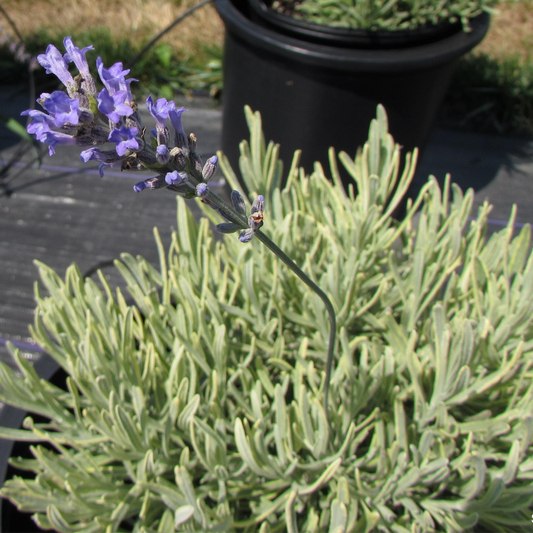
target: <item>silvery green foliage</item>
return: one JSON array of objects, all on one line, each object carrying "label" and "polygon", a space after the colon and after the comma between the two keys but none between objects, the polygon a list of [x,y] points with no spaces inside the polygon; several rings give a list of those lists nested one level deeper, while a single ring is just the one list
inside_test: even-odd
[{"label": "silvery green foliage", "polygon": [[[344,153],[339,157],[357,184],[358,195],[343,191],[331,151],[333,185],[318,164],[309,180],[297,168],[297,154],[284,189],[277,188],[284,174],[274,144],[265,145],[259,116],[247,111],[252,140],[241,143],[241,171],[252,198],[261,191],[265,196],[267,226],[273,237],[330,294],[338,315],[339,341],[328,414],[322,410],[322,393],[328,322],[321,302],[257,241],[246,247],[230,236],[215,242],[206,218],[197,225],[182,198],[178,198],[178,229],[166,254],[156,232],[160,261],[159,268],[126,254],[116,264],[135,303],[129,306],[120,289],[111,290],[102,274],[99,283],[82,279],[76,266],[69,267],[64,280],[43,264],[38,267],[47,296],[36,290],[38,309],[32,334],[69,374],[67,392],[39,379],[27,361],[13,349],[22,377],[3,364],[0,368],[1,399],[51,419],[49,424],[37,424],[27,417],[24,430],[1,429],[0,436],[52,442],[55,452],[36,445],[33,460],[16,459],[15,464],[38,473],[36,480],[9,480],[0,493],[36,515],[37,523],[60,532],[276,531],[331,532],[531,531],[529,507],[533,501],[532,419],[533,277],[529,225],[512,240],[512,225],[488,238],[486,220],[491,207],[485,203],[471,221],[473,195],[447,183],[442,191],[431,177],[400,224],[389,217],[411,180],[415,161],[407,158],[404,174],[399,177],[400,152],[388,133],[385,112],[380,107],[367,143],[354,160]],[[233,189],[240,188],[225,158],[220,165]]]},{"label": "silvery green foliage", "polygon": [[492,8],[497,4],[498,0],[445,0],[437,2],[433,0],[342,0],[334,2],[330,0],[307,0],[297,1],[275,0],[273,7],[280,6],[283,13],[286,4],[293,17],[312,23],[342,28],[358,28],[372,30],[398,30],[415,29],[425,25],[429,26],[448,21],[452,22],[461,21],[465,30],[469,29],[468,20],[486,11],[492,12]]}]

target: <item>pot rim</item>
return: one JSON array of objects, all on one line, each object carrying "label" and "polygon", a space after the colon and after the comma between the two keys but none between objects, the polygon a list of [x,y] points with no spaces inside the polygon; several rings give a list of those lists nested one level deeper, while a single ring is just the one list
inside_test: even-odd
[{"label": "pot rim", "polygon": [[291,59],[317,67],[351,71],[382,72],[395,72],[411,70],[429,69],[453,61],[468,52],[482,40],[488,30],[491,16],[485,12],[470,21],[471,32],[462,31],[435,42],[399,49],[380,49],[376,50],[345,48],[313,43],[279,33],[254,22],[242,13],[231,0],[214,0],[214,4],[228,31],[235,37],[244,41],[249,45],[264,52],[278,56],[283,60]]},{"label": "pot rim", "polygon": [[248,0],[252,12],[252,21],[255,13],[257,22],[265,24],[275,31],[279,31],[295,38],[327,45],[369,49],[382,49],[413,46],[429,42],[434,42],[462,30],[462,23],[458,20],[453,23],[446,20],[442,20],[435,24],[426,24],[413,29],[381,29],[373,30],[366,28],[338,27],[319,24],[280,13],[271,8],[273,0]]}]

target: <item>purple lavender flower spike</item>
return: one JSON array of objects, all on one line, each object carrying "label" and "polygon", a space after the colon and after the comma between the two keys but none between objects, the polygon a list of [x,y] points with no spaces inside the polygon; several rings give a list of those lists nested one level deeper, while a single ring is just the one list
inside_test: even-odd
[{"label": "purple lavender flower spike", "polygon": [[168,172],[165,177],[165,181],[170,185],[179,185],[184,183],[188,181],[188,177],[186,172],[179,172],[175,170],[175,171],[172,172]]},{"label": "purple lavender flower spike", "polygon": [[53,116],[56,127],[62,127],[67,122],[73,125],[78,124],[79,118],[79,99],[70,99],[67,94],[61,91],[55,91],[49,95],[45,94],[41,95],[41,100],[43,108]]},{"label": "purple lavender flower spike", "polygon": [[39,62],[46,70],[46,74],[52,73],[57,76],[60,80],[68,89],[74,86],[74,80],[71,74],[69,73],[67,64],[60,51],[53,45],[49,45],[46,50],[46,54],[41,54],[36,58]]},{"label": "purple lavender flower spike", "polygon": [[67,63],[74,62],[79,72],[85,77],[91,76],[88,64],[85,56],[87,52],[95,48],[91,45],[80,50],[78,47],[74,46],[73,42],[71,37],[66,37],[63,42],[67,52],[64,56],[64,59]]},{"label": "purple lavender flower spike", "polygon": [[123,156],[128,149],[137,150],[139,147],[138,141],[135,138],[138,132],[138,129],[134,127],[130,128],[124,127],[119,128],[121,129],[113,129],[109,135],[108,140],[117,144],[116,149],[118,155]]},{"label": "purple lavender flower spike", "polygon": [[51,127],[55,127],[55,122],[53,118],[49,115],[41,111],[35,110],[26,110],[21,113],[22,116],[28,116],[28,115],[32,117],[32,121],[27,127],[27,132],[36,136],[37,140],[38,140],[42,143],[45,136],[45,133],[51,131]]},{"label": "purple lavender flower spike", "polygon": [[157,162],[160,164],[164,165],[168,163],[170,159],[170,153],[166,145],[162,144],[156,147],[156,154]]},{"label": "purple lavender flower spike", "polygon": [[127,91],[118,91],[112,96],[107,89],[104,89],[97,95],[98,109],[110,119],[113,123],[119,123],[122,116],[130,116],[134,112],[132,108],[124,102],[128,99]]}]

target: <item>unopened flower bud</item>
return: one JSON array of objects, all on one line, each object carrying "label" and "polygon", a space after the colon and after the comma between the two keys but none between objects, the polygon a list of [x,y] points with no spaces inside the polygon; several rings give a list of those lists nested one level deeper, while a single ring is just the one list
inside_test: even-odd
[{"label": "unopened flower bud", "polygon": [[167,127],[157,131],[157,141],[159,145],[166,145],[169,143],[170,139],[170,135],[169,131]]},{"label": "unopened flower bud", "polygon": [[168,172],[165,177],[165,181],[170,185],[179,185],[184,183],[188,181],[188,177],[186,172],[182,172],[174,171],[172,172]]},{"label": "unopened flower bud", "polygon": [[233,190],[231,193],[231,200],[234,207],[237,212],[242,215],[246,215],[246,208],[244,200],[241,194],[237,190]]},{"label": "unopened flower bud", "polygon": [[196,190],[196,195],[201,198],[206,197],[209,191],[207,184],[203,183],[201,183],[197,185]]},{"label": "unopened flower bud", "polygon": [[191,167],[191,171],[194,175],[200,179],[202,178],[202,160],[199,154],[195,152],[190,152],[189,155],[189,159]]},{"label": "unopened flower bud", "polygon": [[170,158],[170,153],[166,145],[165,144],[161,144],[157,147],[156,152],[156,158],[158,163],[162,165],[166,165],[169,162]]},{"label": "unopened flower bud", "polygon": [[243,231],[239,234],[239,240],[244,243],[250,242],[255,235],[255,231],[252,229],[248,229]]},{"label": "unopened flower bud", "polygon": [[183,150],[175,146],[170,152],[171,160],[172,160],[172,164],[178,171],[185,170],[187,163],[187,157]]},{"label": "unopened flower bud", "polygon": [[207,161],[203,168],[202,173],[202,177],[205,182],[206,182],[212,177],[215,172],[217,168],[218,162],[218,158],[215,154]]},{"label": "unopened flower bud", "polygon": [[143,190],[147,188],[147,184],[143,181],[141,181],[133,186],[134,191],[138,193],[143,191]]},{"label": "unopened flower bud", "polygon": [[233,233],[237,231],[242,228],[240,226],[234,223],[229,222],[227,223],[222,223],[215,226],[216,230],[220,232],[221,233],[228,234]]},{"label": "unopened flower bud", "polygon": [[145,189],[151,189],[153,190],[168,186],[165,180],[165,176],[159,174],[158,176],[150,178],[138,183],[133,187],[135,192],[140,192]]}]

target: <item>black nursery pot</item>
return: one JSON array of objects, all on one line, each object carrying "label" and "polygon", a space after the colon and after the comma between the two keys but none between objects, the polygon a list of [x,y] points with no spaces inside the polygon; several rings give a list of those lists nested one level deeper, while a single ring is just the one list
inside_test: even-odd
[{"label": "black nursery pot", "polygon": [[404,147],[404,153],[416,147],[423,149],[450,80],[456,60],[480,42],[488,30],[490,18],[486,12],[471,21],[472,32],[458,31],[438,41],[415,46],[373,50],[319,44],[288,36],[252,21],[247,0],[215,0],[215,6],[226,27],[224,60],[223,125],[222,148],[235,170],[238,166],[240,141],[249,137],[243,109],[245,105],[261,112],[265,137],[280,144],[280,156],[286,166],[290,164],[295,149],[303,149],[301,164],[310,172],[314,161],[319,161],[328,168],[328,147],[354,155],[357,147],[367,141],[369,124],[376,115],[376,105],[383,104],[388,114],[389,130],[397,142]]}]

